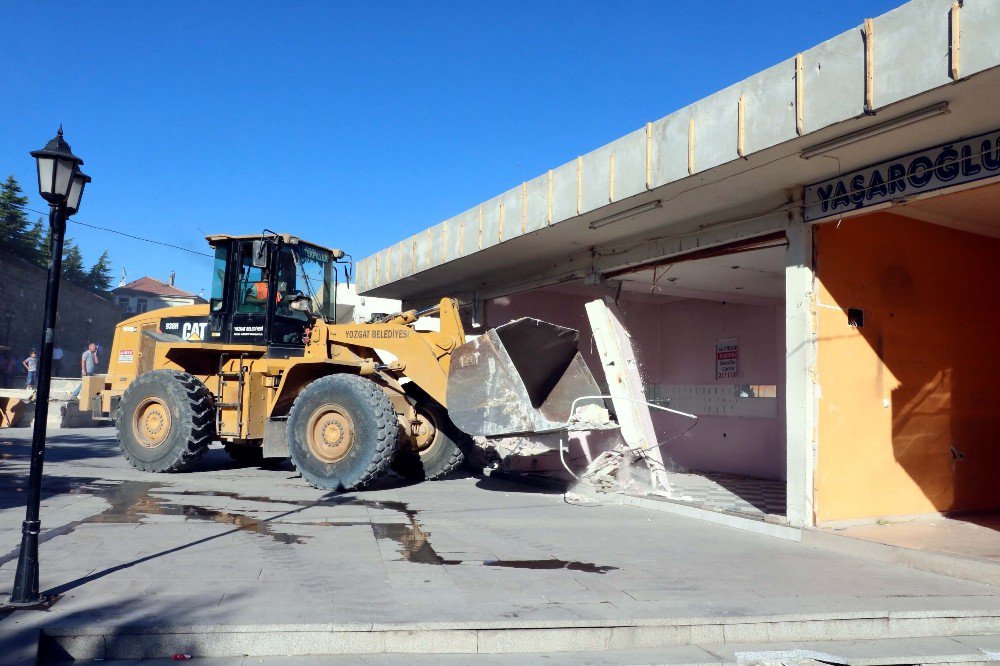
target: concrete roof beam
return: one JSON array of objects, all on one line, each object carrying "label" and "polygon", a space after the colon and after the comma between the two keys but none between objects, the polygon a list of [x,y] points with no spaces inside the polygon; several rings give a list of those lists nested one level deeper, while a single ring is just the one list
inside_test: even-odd
[{"label": "concrete roof beam", "polygon": [[[999,126],[989,80],[1000,77],[1000,0],[914,0],[848,31],[513,188],[414,237],[359,262],[359,291],[387,297],[425,298],[428,290],[457,283],[477,291],[517,265],[518,278],[547,273],[590,248],[613,247],[654,231],[656,237],[674,237],[696,219],[723,219],[727,210],[769,210],[763,203],[785,198],[806,184],[923,146]],[[949,102],[949,116],[835,151],[834,159],[799,159],[801,150],[942,101]],[[604,224],[602,220],[658,199],[663,207]],[[947,85],[987,70],[996,70],[955,89]],[[406,278],[425,273],[418,284]]]}]

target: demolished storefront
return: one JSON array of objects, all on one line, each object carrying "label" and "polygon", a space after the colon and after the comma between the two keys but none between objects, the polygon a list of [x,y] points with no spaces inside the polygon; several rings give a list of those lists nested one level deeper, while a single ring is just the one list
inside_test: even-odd
[{"label": "demolished storefront", "polygon": [[[935,513],[1000,509],[994,477],[1000,472],[1000,391],[994,378],[1000,364],[991,346],[998,316],[989,299],[1000,243],[1000,54],[995,47],[1000,7],[987,0],[916,0],[851,30],[362,260],[357,270],[359,294],[403,299],[405,306],[420,308],[444,294],[458,297],[478,331],[528,315],[581,331],[580,352],[593,370],[600,364],[584,305],[599,298],[617,304],[638,355],[648,401],[699,416],[698,426],[689,430],[676,414],[654,412],[653,419],[682,492],[701,505],[800,527]],[[524,469],[546,469],[551,462],[533,458]],[[576,448],[583,465],[595,452]]]}]

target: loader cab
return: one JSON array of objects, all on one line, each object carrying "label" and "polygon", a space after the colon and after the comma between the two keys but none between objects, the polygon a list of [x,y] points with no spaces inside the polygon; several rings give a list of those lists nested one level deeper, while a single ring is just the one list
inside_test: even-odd
[{"label": "loader cab", "polygon": [[209,241],[215,249],[208,339],[213,342],[267,346],[270,357],[286,357],[302,355],[306,333],[311,317],[332,319],[335,312],[336,278],[335,261],[342,253],[310,244],[286,235],[250,237],[211,236]]}]

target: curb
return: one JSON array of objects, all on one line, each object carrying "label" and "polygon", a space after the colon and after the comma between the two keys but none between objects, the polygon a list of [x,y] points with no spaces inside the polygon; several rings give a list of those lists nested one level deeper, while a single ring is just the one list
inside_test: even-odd
[{"label": "curb", "polygon": [[802,531],[802,544],[809,547],[907,567],[994,586],[1000,586],[1000,566],[993,562],[964,557],[960,555],[918,550],[901,546],[879,543],[858,538],[829,532],[819,529],[810,528]]},{"label": "curb", "polygon": [[949,636],[980,636],[1000,633],[1000,610],[993,612],[972,611],[847,613],[733,618],[719,617],[608,621],[521,622],[509,621],[444,623],[134,627],[93,626],[43,629],[39,641],[39,661],[96,660],[160,658],[183,651],[197,657],[274,656],[404,653],[421,654],[512,654],[534,652],[597,652],[712,644],[772,643],[786,641],[873,640]]}]

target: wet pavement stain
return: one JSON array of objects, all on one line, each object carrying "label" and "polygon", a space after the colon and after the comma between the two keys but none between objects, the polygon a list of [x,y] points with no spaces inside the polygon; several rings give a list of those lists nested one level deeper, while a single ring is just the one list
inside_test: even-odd
[{"label": "wet pavement stain", "polygon": [[[411,509],[406,502],[386,500],[369,500],[348,496],[339,496],[316,500],[293,500],[262,496],[242,495],[236,492],[212,490],[174,490],[160,482],[128,481],[104,484],[92,479],[83,479],[78,483],[54,477],[46,480],[46,496],[58,493],[93,495],[105,500],[111,505],[103,511],[87,518],[45,531],[39,535],[39,543],[73,532],[81,525],[91,523],[142,523],[144,517],[160,515],[183,516],[187,519],[209,521],[232,526],[237,530],[268,537],[285,545],[303,545],[310,537],[281,530],[292,525],[315,527],[370,527],[376,540],[390,540],[398,546],[401,561],[432,565],[468,565],[535,570],[563,570],[600,574],[614,570],[618,567],[585,562],[551,559],[523,560],[452,560],[441,557],[430,543],[431,532],[425,530],[418,519],[419,510]],[[312,507],[334,507],[341,506],[356,506],[402,514],[406,522],[385,522],[372,520],[337,521],[271,522],[276,517],[286,518],[290,514]],[[259,518],[233,511],[202,506],[180,498],[223,497],[228,499],[297,508],[269,518]],[[18,553],[16,549],[0,557],[0,566],[16,558]]]},{"label": "wet pavement stain", "polygon": [[483,566],[495,567],[542,570],[548,570],[563,569],[582,572],[602,574],[619,569],[617,567],[606,565],[598,565],[593,563],[552,559],[539,559],[537,560],[483,560]]}]

